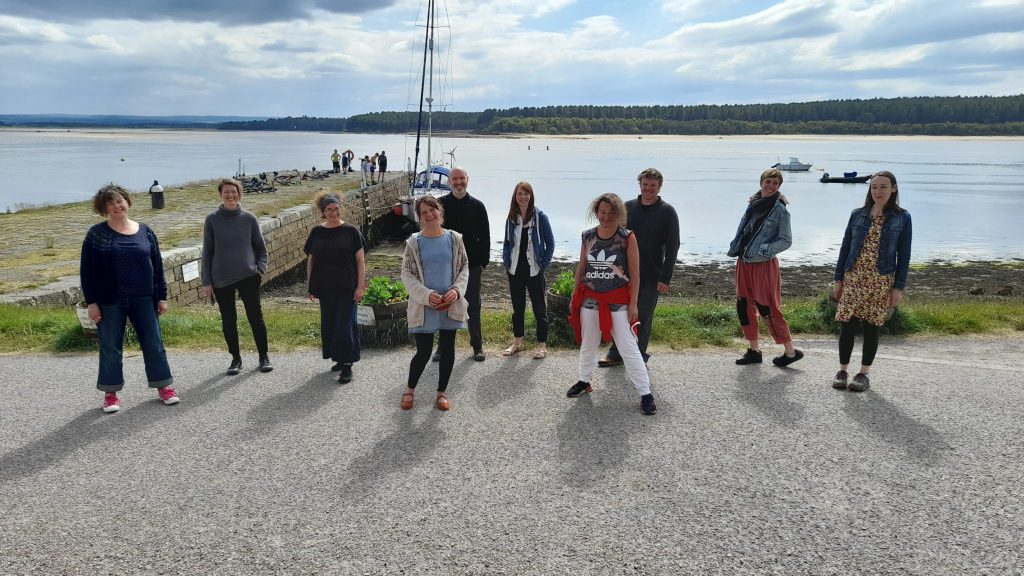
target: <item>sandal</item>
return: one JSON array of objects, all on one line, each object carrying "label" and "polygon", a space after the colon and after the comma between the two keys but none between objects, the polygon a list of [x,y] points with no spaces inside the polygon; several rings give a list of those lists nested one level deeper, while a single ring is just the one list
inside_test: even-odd
[{"label": "sandal", "polygon": [[447,397],[444,393],[439,393],[436,400],[436,405],[439,410],[443,411],[447,411],[450,409],[450,405],[449,401]]},{"label": "sandal", "polygon": [[533,355],[533,359],[541,360],[542,359],[546,358],[546,349],[538,349]]},{"label": "sandal", "polygon": [[409,392],[405,392],[402,396],[400,407],[403,410],[410,410],[413,406],[413,393]]},{"label": "sandal", "polygon": [[502,352],[502,356],[510,356],[514,355],[518,353],[522,350],[522,347],[514,344],[512,344]]}]

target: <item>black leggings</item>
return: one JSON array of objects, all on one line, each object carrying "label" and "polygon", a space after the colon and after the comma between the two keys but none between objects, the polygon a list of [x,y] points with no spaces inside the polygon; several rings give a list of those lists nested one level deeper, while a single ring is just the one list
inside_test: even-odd
[{"label": "black leggings", "polygon": [[[454,364],[455,340],[456,330],[439,330],[438,352],[440,356],[438,384],[438,392],[444,392],[447,388]],[[414,333],[417,350],[410,363],[408,382],[408,387],[415,390],[419,379],[431,358],[433,346],[434,333]]]},{"label": "black leggings", "polygon": [[221,313],[222,331],[230,354],[234,357],[240,355],[240,347],[237,326],[237,311],[235,305],[235,296],[236,290],[243,303],[247,319],[250,325],[258,352],[261,358],[268,354],[268,340],[267,331],[262,313],[259,292],[261,281],[261,276],[257,274],[227,286],[219,288],[214,287],[214,294]]},{"label": "black leggings", "polygon": [[842,323],[839,339],[839,347],[840,365],[848,365],[852,354],[856,332],[859,326],[863,326],[862,366],[871,366],[878,348],[879,338],[879,327],[869,322],[863,321],[857,317],[852,317],[849,322]]}]

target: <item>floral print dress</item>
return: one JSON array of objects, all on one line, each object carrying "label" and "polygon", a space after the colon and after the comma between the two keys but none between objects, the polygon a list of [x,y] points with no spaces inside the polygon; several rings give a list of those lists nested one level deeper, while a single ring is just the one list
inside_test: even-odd
[{"label": "floral print dress", "polygon": [[845,275],[842,294],[837,308],[836,321],[847,322],[854,316],[877,326],[884,325],[887,316],[889,296],[894,280],[894,275],[880,275],[877,271],[877,263],[882,226],[885,220],[885,215],[872,215],[870,228],[866,236],[858,257],[851,269]]}]

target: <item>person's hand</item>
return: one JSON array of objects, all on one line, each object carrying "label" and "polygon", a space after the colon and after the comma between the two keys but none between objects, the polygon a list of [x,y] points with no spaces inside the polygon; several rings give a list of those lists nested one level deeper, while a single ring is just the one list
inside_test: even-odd
[{"label": "person's hand", "polygon": [[202,292],[205,299],[208,300],[212,299],[214,293],[212,286],[205,286],[205,284],[202,288]]},{"label": "person's hand", "polygon": [[658,282],[657,285],[657,290],[660,294],[664,294],[668,292],[669,290],[669,285],[662,282]]},{"label": "person's hand", "polygon": [[843,280],[839,280],[835,282],[832,291],[832,298],[838,302],[841,298],[843,291]]},{"label": "person's hand", "polygon": [[88,314],[88,318],[95,323],[99,323],[102,318],[99,307],[97,304],[94,303],[87,306]]},{"label": "person's hand", "polygon": [[361,300],[368,286],[364,283],[357,286],[355,290],[354,297],[354,301],[358,304]]},{"label": "person's hand", "polygon": [[436,292],[437,291],[432,291],[428,296],[428,303],[432,308],[437,309],[437,306],[443,303],[443,297]]},{"label": "person's hand", "polygon": [[635,324],[638,320],[638,306],[635,304],[630,304],[628,307],[628,317],[630,325]]},{"label": "person's hand", "polygon": [[890,308],[894,308],[899,305],[902,299],[903,291],[902,289],[898,289],[892,288],[889,295],[888,306]]},{"label": "person's hand", "polygon": [[317,300],[317,299],[313,294],[309,293],[308,296],[309,301],[312,302],[316,302]]},{"label": "person's hand", "polygon": [[459,298],[459,294],[458,290],[453,287],[448,290],[443,297],[443,301],[451,304],[455,302]]},{"label": "person's hand", "polygon": [[160,300],[157,304],[157,308],[156,308],[158,316],[162,315],[167,312],[168,306],[166,300]]}]

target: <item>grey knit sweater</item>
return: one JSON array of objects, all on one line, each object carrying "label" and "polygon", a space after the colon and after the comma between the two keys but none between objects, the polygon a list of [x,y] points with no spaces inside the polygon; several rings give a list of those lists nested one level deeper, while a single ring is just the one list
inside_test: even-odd
[{"label": "grey knit sweater", "polygon": [[218,210],[208,215],[205,219],[201,277],[203,285],[221,288],[258,274],[264,274],[267,269],[268,256],[266,247],[257,218],[251,213],[242,209],[226,210],[222,204]]}]

